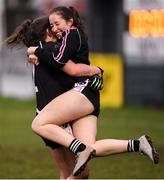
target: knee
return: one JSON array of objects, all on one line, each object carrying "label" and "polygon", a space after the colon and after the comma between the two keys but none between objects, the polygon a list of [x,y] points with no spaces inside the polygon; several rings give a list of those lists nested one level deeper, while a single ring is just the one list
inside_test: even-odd
[{"label": "knee", "polygon": [[39,122],[38,116],[36,116],[31,125],[32,130],[33,132],[38,133],[41,126],[41,124]]}]

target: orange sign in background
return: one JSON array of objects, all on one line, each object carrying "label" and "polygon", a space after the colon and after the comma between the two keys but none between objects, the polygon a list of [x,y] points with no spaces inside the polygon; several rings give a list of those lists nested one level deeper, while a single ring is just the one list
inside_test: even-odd
[{"label": "orange sign in background", "polygon": [[145,38],[149,36],[151,36],[155,38],[160,37],[164,37],[164,9],[156,10],[158,9],[154,9],[152,10],[132,10],[129,15],[129,33],[134,37],[141,37]]}]

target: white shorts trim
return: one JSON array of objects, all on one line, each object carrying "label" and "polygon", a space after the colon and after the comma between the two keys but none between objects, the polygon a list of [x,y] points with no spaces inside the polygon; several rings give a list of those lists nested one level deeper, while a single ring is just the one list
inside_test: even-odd
[{"label": "white shorts trim", "polygon": [[71,135],[73,135],[72,129],[69,123],[65,124],[61,126],[65,131]]},{"label": "white shorts trim", "polygon": [[79,91],[77,92],[82,92],[87,85],[88,85],[89,81],[89,79],[86,79],[86,80],[79,82],[75,83],[73,89],[74,90]]}]

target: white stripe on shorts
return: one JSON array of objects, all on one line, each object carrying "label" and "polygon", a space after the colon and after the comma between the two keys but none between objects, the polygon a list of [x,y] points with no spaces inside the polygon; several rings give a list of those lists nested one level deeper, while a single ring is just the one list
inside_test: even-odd
[{"label": "white stripe on shorts", "polygon": [[74,90],[79,91],[77,92],[82,92],[87,85],[88,85],[89,81],[89,79],[86,79],[86,80],[79,82],[75,83],[73,89]]}]

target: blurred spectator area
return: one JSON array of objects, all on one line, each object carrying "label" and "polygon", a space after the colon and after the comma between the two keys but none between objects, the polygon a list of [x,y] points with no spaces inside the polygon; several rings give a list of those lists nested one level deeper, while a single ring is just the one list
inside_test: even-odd
[{"label": "blurred spectator area", "polygon": [[25,19],[30,18],[34,18],[37,14],[36,10],[32,8],[31,8],[29,0],[6,0],[4,1],[5,5],[5,23],[4,23],[6,26],[6,35],[8,35],[12,33],[16,27],[17,26],[25,20]]},{"label": "blurred spectator area", "polygon": [[85,0],[80,2],[79,4],[79,0],[69,0],[65,1],[61,0],[6,0],[4,1],[6,10],[5,9],[6,27],[7,34],[9,34],[13,31],[15,27],[23,21],[28,18],[32,18],[32,19],[38,16],[39,15],[48,14],[49,10],[56,6],[60,5],[67,6],[74,6],[79,10],[81,14],[85,13],[86,9],[85,4],[86,6]]},{"label": "blurred spectator area", "polygon": [[28,18],[34,18],[39,15],[44,14],[48,14],[49,10],[56,6],[60,5],[69,6],[73,6],[77,8],[85,22],[86,30],[88,33],[90,46],[90,50],[94,52],[101,52],[105,53],[114,52],[114,53],[121,52],[122,48],[122,34],[124,26],[123,23],[124,23],[123,18],[124,18],[122,10],[122,1],[113,1],[115,0],[108,1],[104,1],[103,4],[98,0],[58,0],[34,0],[36,1],[30,0],[5,0],[5,16],[6,32],[8,36],[15,28],[19,24],[23,21]]},{"label": "blurred spectator area", "polygon": [[[3,39],[13,31],[17,25],[18,25],[27,18],[36,18],[38,15],[47,14],[53,7],[61,5],[68,6],[74,6],[80,13],[85,23],[89,39],[90,52],[93,54],[99,54],[103,59],[103,66],[106,67],[111,65],[113,67],[115,58],[110,58],[118,55],[122,65],[121,74],[118,75],[122,77],[122,83],[120,80],[122,90],[124,104],[164,105],[164,30],[162,33],[160,30],[164,28],[164,0],[112,0],[108,1],[92,0],[0,0],[4,4],[3,9],[1,5],[1,32]],[[30,77],[31,70],[25,66],[16,65],[18,61],[13,60],[15,68],[12,70],[11,56],[15,59],[17,59],[17,55],[13,55],[9,50],[0,48],[2,52],[0,60],[0,94],[4,96],[2,83],[7,82],[2,77],[6,76],[9,85],[11,80],[11,79],[7,77],[10,73],[10,78],[14,75],[13,71],[22,68],[19,72],[21,77],[26,76]],[[26,63],[26,58],[21,52],[19,58],[25,59],[23,61],[19,61],[19,63]],[[108,71],[107,73],[112,80],[115,75],[109,73]],[[28,79],[29,87],[31,87],[32,81],[31,77],[31,83]],[[141,32],[143,26],[145,29],[144,34]],[[92,62],[96,60],[97,63],[97,58],[93,58]],[[110,83],[105,86],[110,86],[114,83]],[[4,70],[3,65],[8,69]],[[140,24],[144,24],[141,28]],[[9,86],[5,84],[5,88]],[[134,15],[137,11],[137,16]],[[9,69],[9,63],[11,67]],[[12,91],[10,86],[9,89]],[[93,55],[92,57],[97,57]],[[108,62],[108,57],[110,57]],[[101,58],[99,60],[101,63]]]}]

